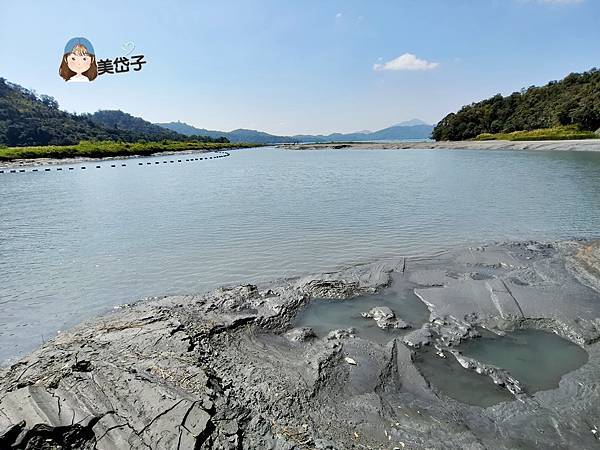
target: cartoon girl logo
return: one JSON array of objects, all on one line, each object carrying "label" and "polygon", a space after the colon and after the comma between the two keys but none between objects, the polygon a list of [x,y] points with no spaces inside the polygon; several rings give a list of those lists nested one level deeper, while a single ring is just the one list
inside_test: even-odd
[{"label": "cartoon girl logo", "polygon": [[93,81],[97,76],[98,72],[94,49],[90,41],[82,37],[76,37],[69,40],[65,47],[63,56],[59,70],[59,74],[66,82],[86,82]]}]

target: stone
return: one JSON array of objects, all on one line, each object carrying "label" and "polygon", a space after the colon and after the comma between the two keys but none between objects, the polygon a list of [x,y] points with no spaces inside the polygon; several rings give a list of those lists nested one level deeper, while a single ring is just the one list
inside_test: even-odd
[{"label": "stone", "polygon": [[402,341],[407,345],[415,349],[419,349],[431,343],[433,337],[428,323],[421,328],[413,331],[403,336]]},{"label": "stone", "polygon": [[356,333],[356,329],[352,328],[349,328],[345,329],[341,329],[333,330],[329,332],[326,338],[328,340],[334,340],[351,338],[355,337]]},{"label": "stone", "polygon": [[304,342],[311,339],[316,337],[313,329],[309,327],[303,327],[299,328],[295,328],[284,334],[289,340],[299,342]]},{"label": "stone", "polygon": [[526,393],[520,382],[504,369],[483,363],[464,355],[460,352],[456,350],[449,350],[449,351],[463,368],[470,370],[482,375],[486,375],[491,378],[494,383],[505,388],[510,392],[518,399],[525,397]]},{"label": "stone", "polygon": [[403,319],[396,318],[395,314],[389,307],[381,306],[372,308],[369,312],[361,312],[361,316],[365,318],[372,318],[377,324],[377,326],[383,329],[405,329],[411,326],[402,320]]}]

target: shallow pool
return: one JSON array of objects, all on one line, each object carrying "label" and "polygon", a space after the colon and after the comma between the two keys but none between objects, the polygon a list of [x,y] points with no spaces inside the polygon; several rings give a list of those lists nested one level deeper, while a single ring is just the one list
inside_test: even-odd
[{"label": "shallow pool", "polygon": [[[552,333],[537,330],[525,329],[507,333],[503,338],[484,331],[482,337],[463,342],[456,348],[465,355],[487,364],[503,368],[519,381],[529,395],[539,391],[557,388],[562,376],[584,365],[588,359],[588,353],[577,345]],[[415,363],[426,379],[434,386],[448,396],[465,403],[485,407],[505,401],[515,399],[507,390],[495,385],[490,378],[462,368],[453,356],[447,353],[447,358],[440,358],[430,348],[416,355]]]},{"label": "shallow pool", "polygon": [[407,333],[411,329],[381,329],[373,319],[362,317],[361,313],[368,312],[373,308],[382,306],[389,307],[395,314],[397,318],[401,319],[413,328],[420,328],[422,324],[428,321],[429,311],[414,293],[412,289],[406,288],[402,289],[396,288],[377,295],[363,296],[345,300],[331,300],[315,299],[303,310],[296,317],[295,327],[311,327],[319,337],[326,336],[330,331],[338,329],[355,328],[358,337],[384,344],[397,337]]}]

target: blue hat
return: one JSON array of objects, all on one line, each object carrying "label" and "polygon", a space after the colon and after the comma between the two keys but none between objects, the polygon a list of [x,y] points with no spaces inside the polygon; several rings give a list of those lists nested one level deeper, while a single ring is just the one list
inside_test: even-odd
[{"label": "blue hat", "polygon": [[74,47],[78,45],[84,46],[88,51],[90,55],[95,55],[94,49],[90,41],[83,37],[76,37],[69,40],[65,47],[64,54],[71,53]]}]

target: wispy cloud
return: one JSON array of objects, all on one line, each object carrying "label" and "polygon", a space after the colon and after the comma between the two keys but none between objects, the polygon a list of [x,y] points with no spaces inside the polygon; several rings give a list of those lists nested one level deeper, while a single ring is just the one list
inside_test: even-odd
[{"label": "wispy cloud", "polygon": [[417,58],[417,56],[411,53],[407,53],[384,63],[378,63],[374,64],[373,69],[376,71],[415,71],[432,70],[438,67],[438,63]]},{"label": "wispy cloud", "polygon": [[342,13],[340,12],[338,12],[335,17],[338,19],[342,17]]}]

